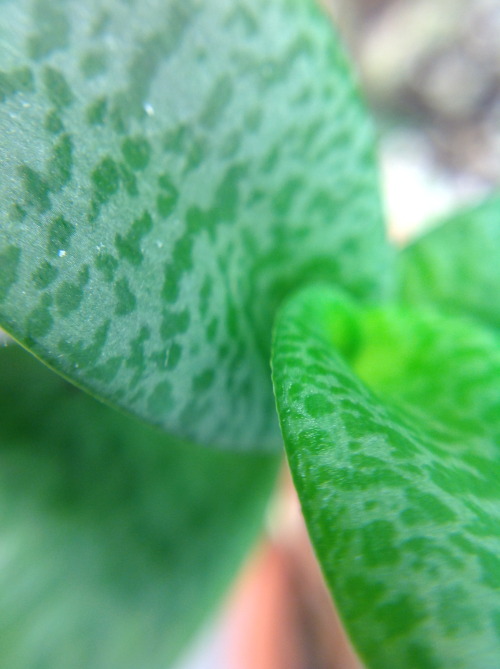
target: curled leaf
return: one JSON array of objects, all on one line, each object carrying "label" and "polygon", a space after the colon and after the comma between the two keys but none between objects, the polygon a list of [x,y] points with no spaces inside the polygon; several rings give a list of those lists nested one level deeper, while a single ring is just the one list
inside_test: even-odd
[{"label": "curled leaf", "polygon": [[273,369],[276,398],[290,465],[313,543],[339,610],[359,653],[369,667],[411,669],[474,669],[495,666],[500,654],[500,608],[497,597],[500,586],[500,396],[497,389],[500,372],[500,341],[490,330],[459,319],[404,309],[363,309],[332,290],[320,287],[306,290],[289,301],[279,315],[275,334]]}]

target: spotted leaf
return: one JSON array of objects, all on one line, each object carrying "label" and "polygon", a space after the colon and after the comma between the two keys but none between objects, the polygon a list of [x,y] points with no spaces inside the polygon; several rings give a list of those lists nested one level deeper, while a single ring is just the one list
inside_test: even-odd
[{"label": "spotted leaf", "polygon": [[330,24],[312,0],[152,0],[142,3],[113,0],[3,0],[0,23],[0,125],[0,322],[14,337],[52,367],[92,393],[186,440],[244,448],[279,444],[268,366],[271,324],[275,308],[289,290],[310,278],[334,280],[362,299],[377,300],[391,290],[391,254],[385,242],[376,178],[373,133]]},{"label": "spotted leaf", "polygon": [[290,300],[280,313],[275,333],[273,372],[278,408],[290,465],[316,552],[347,629],[366,665],[375,669],[472,669],[495,666],[500,655],[500,609],[498,595],[500,584],[500,395],[497,388],[500,371],[500,341],[491,330],[457,318],[402,309],[362,309],[329,289],[323,287],[306,290]]}]

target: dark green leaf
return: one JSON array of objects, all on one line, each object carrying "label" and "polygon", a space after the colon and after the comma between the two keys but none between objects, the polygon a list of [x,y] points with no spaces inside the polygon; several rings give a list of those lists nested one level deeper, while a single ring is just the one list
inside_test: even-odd
[{"label": "dark green leaf", "polygon": [[499,265],[500,243],[500,197],[495,197],[474,207],[459,211],[407,247],[400,255],[401,295],[405,302],[417,305],[435,304],[442,310],[452,313],[467,313],[495,327],[500,329],[500,276]]},{"label": "dark green leaf", "polygon": [[328,582],[350,634],[367,666],[379,669],[472,669],[496,667],[500,653],[500,398],[500,342],[491,331],[464,320],[397,309],[364,311],[325,288],[312,288],[289,301],[278,318],[273,359],[273,371],[278,407],[290,464],[309,530]]},{"label": "dark green leaf", "polygon": [[144,3],[113,0],[3,0],[0,21],[0,155],[0,321],[12,335],[50,365],[91,392],[189,440],[243,447],[265,447],[279,442],[268,369],[271,321],[282,295],[312,276],[338,282],[360,298],[377,299],[389,289],[392,257],[385,243],[377,186],[372,129],[352,83],[341,50],[328,22],[311,0],[154,0]]},{"label": "dark green leaf", "polygon": [[9,669],[164,669],[187,641],[234,576],[237,567],[256,536],[275,475],[277,460],[269,456],[214,452],[198,447],[169,443],[165,436],[108,408],[66,383],[15,345],[0,349],[0,541],[1,550],[0,601],[1,665]]}]

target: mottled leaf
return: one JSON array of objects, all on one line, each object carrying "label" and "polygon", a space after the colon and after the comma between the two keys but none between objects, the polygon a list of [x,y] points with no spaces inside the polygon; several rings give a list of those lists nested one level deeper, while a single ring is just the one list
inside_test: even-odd
[{"label": "mottled leaf", "polygon": [[276,472],[276,459],[272,456],[215,452],[198,447],[168,443],[168,437],[95,401],[54,374],[16,345],[0,348],[0,543],[1,548],[0,601],[1,665],[9,669],[166,669],[228,585],[258,531]]},{"label": "mottled leaf", "polygon": [[435,305],[443,311],[451,313],[467,313],[498,329],[500,325],[500,274],[498,261],[500,250],[500,197],[495,197],[475,206],[457,212],[405,248],[400,255],[401,295],[405,302],[417,305]]},{"label": "mottled leaf", "polygon": [[375,669],[472,669],[496,667],[500,653],[500,392],[500,341],[490,330],[459,319],[405,310],[363,310],[326,288],[312,288],[291,299],[280,313],[275,335],[273,371],[278,408],[290,464],[313,543],[344,622],[364,662]]},{"label": "mottled leaf", "polygon": [[189,440],[248,448],[279,443],[268,366],[272,316],[283,295],[306,278],[329,278],[363,299],[377,299],[389,290],[392,257],[385,243],[377,186],[372,129],[359,100],[331,25],[312,0],[150,0],[145,2],[110,0],[3,0],[0,21],[0,222],[0,322],[12,335],[50,365],[91,392]]}]

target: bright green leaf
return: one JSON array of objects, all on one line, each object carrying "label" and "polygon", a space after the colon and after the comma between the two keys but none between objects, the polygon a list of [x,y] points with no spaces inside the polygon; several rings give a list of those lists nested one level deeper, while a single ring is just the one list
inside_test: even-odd
[{"label": "bright green leaf", "polygon": [[498,259],[500,251],[500,197],[495,197],[473,207],[459,211],[408,246],[400,255],[401,295],[405,302],[417,305],[435,304],[443,311],[454,313],[466,312],[495,327],[500,329],[500,276]]},{"label": "bright green leaf", "polygon": [[15,345],[0,349],[0,542],[1,549],[0,600],[1,665],[9,669],[166,669],[230,582],[261,525],[264,508],[275,477],[277,460],[270,456],[206,451],[201,447],[168,443],[167,437],[104,406],[59,378]]},{"label": "bright green leaf", "polygon": [[352,639],[367,665],[376,669],[472,669],[496,667],[500,653],[500,393],[500,342],[490,330],[459,319],[401,309],[364,311],[325,288],[312,288],[291,299],[280,313],[275,334],[273,369],[276,397],[289,460],[311,536],[330,587]]},{"label": "bright green leaf", "polygon": [[277,305],[288,291],[308,279],[329,278],[360,298],[377,299],[389,290],[392,258],[385,241],[376,178],[373,132],[346,67],[344,56],[327,20],[312,0],[154,0],[144,3],[113,0],[3,0],[0,21],[0,222],[0,321],[11,334],[51,366],[91,392],[191,441],[262,448],[279,442],[268,369],[271,321]]}]

